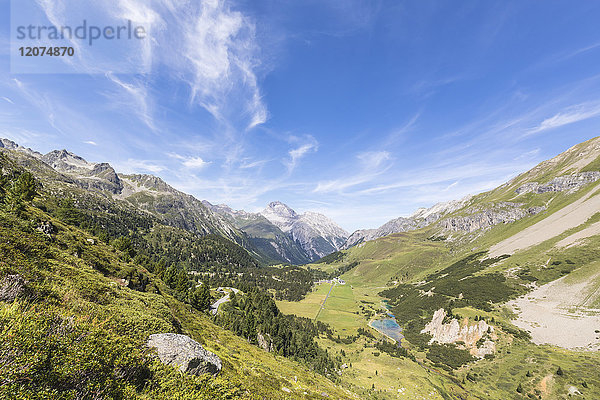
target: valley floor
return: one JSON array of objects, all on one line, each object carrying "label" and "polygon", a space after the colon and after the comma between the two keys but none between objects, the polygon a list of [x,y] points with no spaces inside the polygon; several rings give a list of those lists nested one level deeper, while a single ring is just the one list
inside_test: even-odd
[{"label": "valley floor", "polygon": [[[324,338],[320,339],[320,344],[334,354],[342,354],[347,367],[342,372],[341,379],[344,386],[366,398],[405,399],[445,399],[443,393],[455,391],[462,392],[457,386],[449,385],[433,371],[427,369],[408,359],[392,357],[372,346],[372,339],[359,335],[359,329],[365,329],[378,340],[384,336],[368,324],[377,315],[384,313],[383,298],[377,294],[386,287],[370,287],[359,284],[334,285],[332,289],[330,284],[325,283],[319,285],[300,302],[280,301],[276,303],[282,312],[315,319],[318,314],[318,320],[329,324],[336,330],[334,335],[344,339],[358,336],[357,340],[347,343],[338,343],[334,340]],[[321,311],[321,306],[327,297],[327,301]],[[351,276],[343,277],[353,281]]]}]

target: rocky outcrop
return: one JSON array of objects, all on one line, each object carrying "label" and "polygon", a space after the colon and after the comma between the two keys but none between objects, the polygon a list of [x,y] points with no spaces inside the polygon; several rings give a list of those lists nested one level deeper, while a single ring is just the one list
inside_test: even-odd
[{"label": "rocky outcrop", "polygon": [[16,143],[8,139],[0,138],[0,149],[4,149],[8,150],[19,151],[37,159],[41,159],[42,154],[32,150],[33,149],[23,147]]},{"label": "rocky outcrop", "polygon": [[150,175],[118,175],[123,185],[123,190],[119,198],[129,203],[138,209],[143,210],[158,217],[164,224],[189,231],[200,235],[217,234],[225,237],[247,248],[244,236],[229,223],[208,208],[199,200],[192,196],[179,191],[170,186],[160,178]]},{"label": "rocky outcrop", "polygon": [[497,204],[487,205],[488,208],[478,207],[466,210],[467,215],[448,218],[441,221],[440,224],[444,230],[452,232],[471,232],[488,229],[496,225],[510,223],[514,222],[526,217],[535,215],[545,210],[545,207],[537,207],[523,208],[521,203],[502,202]]},{"label": "rocky outcrop", "polygon": [[85,179],[92,189],[105,190],[109,191],[114,194],[118,194],[122,192],[123,189],[123,185],[116,172],[110,164],[106,163],[99,163],[94,165],[90,173],[90,179]]},{"label": "rocky outcrop", "polygon": [[187,336],[173,333],[158,334],[150,335],[147,344],[148,346],[157,350],[157,355],[162,363],[176,367],[181,371],[193,375],[211,374],[216,375],[222,370],[222,364],[220,358],[213,353],[206,350],[197,342]]},{"label": "rocky outcrop", "polygon": [[20,275],[16,274],[17,275],[8,275],[3,278],[0,282],[0,301],[7,302],[12,302],[24,294],[25,294],[27,281]]},{"label": "rocky outcrop", "polygon": [[540,194],[548,192],[562,192],[566,191],[570,193],[575,192],[587,184],[595,182],[600,179],[600,172],[596,171],[591,171],[589,172],[584,172],[571,175],[561,176],[553,179],[547,183],[543,184],[536,182],[529,182],[516,189],[517,194],[533,193]]},{"label": "rocky outcrop", "polygon": [[65,150],[55,150],[40,157],[40,159],[56,171],[74,178],[77,185],[85,189],[90,190],[107,191],[113,194],[120,194],[123,189],[123,185],[117,174],[110,164],[106,163],[92,163],[75,154]]},{"label": "rocky outcrop", "polygon": [[265,351],[272,352],[274,351],[274,347],[272,341],[272,340],[269,334],[264,334],[264,335],[259,332],[257,335],[257,338],[258,346],[265,350]]},{"label": "rocky outcrop", "polygon": [[64,149],[62,150],[54,150],[44,155],[41,159],[47,164],[57,171],[62,173],[81,174],[87,173],[93,169],[94,164],[87,161],[81,157]]},{"label": "rocky outcrop", "polygon": [[372,240],[395,233],[398,233],[418,229],[427,225],[422,221],[417,221],[411,218],[400,217],[390,221],[376,229],[368,229],[358,230],[354,232],[349,236],[344,245],[345,249],[349,248],[364,242]]},{"label": "rocky outcrop", "polygon": [[495,351],[495,345],[489,336],[495,329],[482,320],[473,325],[469,325],[468,318],[462,324],[456,319],[451,319],[449,323],[444,323],[447,314],[444,309],[439,309],[434,314],[431,322],[429,322],[421,332],[432,335],[431,343],[435,342],[442,343],[452,343],[463,342],[465,348],[469,349],[472,355],[476,356],[481,358],[487,354],[493,354]]},{"label": "rocky outcrop", "polygon": [[58,231],[57,230],[55,226],[49,221],[45,221],[40,223],[40,225],[35,229],[48,237],[52,237],[50,236]]}]

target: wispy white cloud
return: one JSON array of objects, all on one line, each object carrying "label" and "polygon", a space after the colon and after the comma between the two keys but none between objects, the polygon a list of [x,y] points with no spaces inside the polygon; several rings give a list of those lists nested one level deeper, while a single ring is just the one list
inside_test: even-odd
[{"label": "wispy white cloud", "polygon": [[211,163],[198,156],[193,157],[185,156],[172,152],[167,154],[170,157],[178,160],[188,169],[192,169],[197,170],[202,169]]},{"label": "wispy white cloud", "polygon": [[220,0],[206,0],[201,3],[200,7],[190,7],[189,1],[168,2],[173,18],[178,22],[178,27],[168,32],[178,31],[177,35],[165,39],[173,50],[163,62],[173,68],[177,73],[190,87],[192,103],[198,103],[218,120],[231,123],[231,119],[238,118],[241,113],[247,117],[245,127],[249,129],[264,123],[268,117],[268,112],[263,100],[259,86],[256,70],[261,64],[254,20],[239,12],[232,10],[227,2]]},{"label": "wispy white cloud", "polygon": [[301,138],[293,136],[289,139],[293,143],[297,143],[297,146],[288,152],[289,158],[286,162],[286,164],[290,173],[294,170],[299,160],[309,153],[318,151],[318,142],[312,135],[307,135]]},{"label": "wispy white cloud", "polygon": [[211,163],[205,161],[199,157],[192,157],[183,162],[183,163],[187,168],[194,169],[201,169]]},{"label": "wispy white cloud", "polygon": [[442,165],[426,168],[411,170],[402,177],[391,183],[381,184],[357,191],[354,195],[378,194],[382,194],[394,191],[400,189],[412,188],[423,186],[441,184],[447,186],[451,184],[469,179],[479,179],[486,180],[493,176],[509,176],[518,171],[522,171],[532,167],[531,163],[523,164],[516,166],[512,163],[501,164],[493,163],[488,163],[478,160],[468,164],[457,163],[454,165]]},{"label": "wispy white cloud", "polygon": [[88,144],[94,146],[98,146],[98,145],[95,141],[91,141],[91,140],[89,141],[84,141],[85,144]]},{"label": "wispy white cloud", "polygon": [[39,143],[43,141],[49,141],[51,142],[56,140],[56,136],[52,134],[45,132],[44,133],[20,128],[16,128],[12,126],[8,128],[0,128],[0,137],[9,139],[23,146],[27,147],[31,147],[37,151],[43,151],[45,150],[39,147]]},{"label": "wispy white cloud", "polygon": [[259,160],[255,161],[243,160],[239,166],[240,169],[248,169],[257,168],[261,167],[270,162],[274,160],[271,159],[266,159],[268,160]]},{"label": "wispy white cloud", "polygon": [[545,119],[537,126],[531,129],[526,134],[530,135],[567,125],[592,118],[600,116],[600,103],[595,102],[593,103],[584,103],[570,107],[550,117]]},{"label": "wispy white cloud", "polygon": [[[153,60],[153,47],[157,44],[154,38],[152,37],[154,33],[165,29],[166,24],[159,12],[152,7],[153,2],[136,0],[117,0],[116,4],[109,6],[109,11],[113,13],[113,16],[122,20],[129,20],[137,26],[143,26],[151,40],[146,40],[140,41],[141,48],[139,48],[135,58],[131,60],[137,63],[137,71],[147,73],[151,71]],[[165,2],[170,3],[168,0]]]},{"label": "wispy white cloud", "polygon": [[535,159],[538,157],[541,152],[541,148],[537,148],[530,151],[528,151],[515,157],[514,160],[517,161]]},{"label": "wispy white cloud", "polygon": [[[76,47],[76,71],[90,73],[118,71],[127,68],[143,74],[145,79],[151,80],[158,67],[167,67],[172,78],[184,83],[189,87],[191,104],[201,106],[222,123],[235,125],[241,131],[253,128],[267,121],[269,114],[259,87],[257,72],[262,65],[254,20],[240,11],[233,10],[229,2],[224,0],[206,0],[199,2],[188,0],[116,0],[112,2],[95,2],[85,0],[86,7],[103,17],[119,21],[131,21],[137,26],[143,26],[148,34],[148,40],[136,41],[131,55],[125,60],[115,60],[111,66],[105,54],[82,45],[75,39],[71,44]],[[59,26],[72,19],[80,7],[79,0],[37,0],[47,17],[54,25]],[[107,74],[108,78],[133,97],[137,106],[141,106],[139,115],[150,128],[155,129],[147,105],[140,100],[143,96],[148,104],[149,92],[138,82],[124,82],[122,78],[117,79],[114,74]]]},{"label": "wispy white cloud", "polygon": [[391,162],[392,158],[390,153],[386,151],[372,151],[368,152],[363,152],[356,155],[358,163],[352,174],[336,179],[318,182],[316,186],[313,190],[314,193],[323,193],[340,192],[350,188],[371,182],[388,170],[392,166]]},{"label": "wispy white cloud", "polygon": [[383,144],[385,146],[389,146],[397,143],[401,139],[405,137],[406,135],[412,131],[421,115],[420,111],[414,115],[404,124],[394,131],[388,135]]},{"label": "wispy white cloud", "polygon": [[4,97],[0,97],[4,100],[9,103],[14,105],[15,104],[10,98],[3,96]]},{"label": "wispy white cloud", "polygon": [[56,118],[57,112],[56,113],[57,104],[45,94],[37,91],[17,78],[13,78],[11,86],[16,89],[20,95],[41,112],[43,116],[54,129],[61,133],[65,133],[60,128],[57,122],[58,122]]},{"label": "wispy white cloud", "polygon": [[[107,95],[109,98],[113,106],[122,107],[126,107],[126,109],[138,116],[141,121],[149,128],[153,131],[157,131],[156,125],[152,113],[151,106],[148,102],[152,101],[145,83],[141,81],[137,81],[132,83],[124,82],[113,74],[109,72],[105,75],[110,81],[117,85],[121,94],[116,95],[112,94]],[[122,93],[125,93],[132,101],[123,101]]]},{"label": "wispy white cloud", "polygon": [[357,157],[366,170],[377,168],[384,162],[391,159],[391,154],[387,151],[370,151],[368,152],[358,153]]},{"label": "wispy white cloud", "polygon": [[120,172],[127,174],[140,173],[150,173],[157,174],[166,169],[164,166],[149,160],[142,160],[129,158],[125,161],[119,162],[114,162],[115,169]]}]

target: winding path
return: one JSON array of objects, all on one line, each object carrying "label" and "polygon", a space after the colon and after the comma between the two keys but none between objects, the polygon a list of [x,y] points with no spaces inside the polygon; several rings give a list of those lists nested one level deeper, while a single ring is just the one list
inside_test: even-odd
[{"label": "winding path", "polygon": [[219,306],[224,303],[230,301],[230,299],[229,294],[228,294],[221,298],[211,305],[210,310],[213,315],[216,315],[218,311]]},{"label": "winding path", "polygon": [[321,311],[322,311],[325,306],[325,304],[332,290],[336,284],[335,282],[332,282],[330,289],[317,313],[314,320],[317,321]]}]

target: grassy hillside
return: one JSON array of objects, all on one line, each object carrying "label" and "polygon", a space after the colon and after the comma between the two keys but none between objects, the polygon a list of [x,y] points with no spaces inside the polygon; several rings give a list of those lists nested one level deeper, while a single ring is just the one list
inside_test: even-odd
[{"label": "grassy hillside", "polygon": [[[0,397],[13,399],[132,398],[153,399],[280,398],[322,398],[324,393],[331,398],[354,398],[351,394],[338,387],[329,379],[310,371],[307,367],[249,344],[246,340],[214,324],[207,315],[176,299],[177,290],[168,286],[152,272],[132,260],[127,246],[122,250],[29,204],[29,194],[24,195],[23,173],[4,158],[2,165],[2,183],[0,193],[0,284],[2,296],[0,303],[0,335],[4,338],[0,344]],[[145,343],[150,334],[165,332],[182,333],[188,335],[219,356],[223,362],[223,372],[217,377],[190,377],[155,360]]]}]

